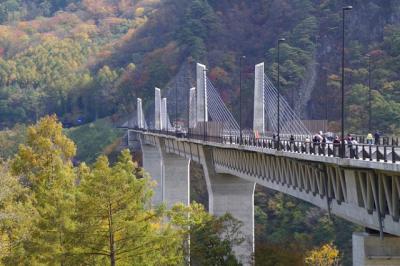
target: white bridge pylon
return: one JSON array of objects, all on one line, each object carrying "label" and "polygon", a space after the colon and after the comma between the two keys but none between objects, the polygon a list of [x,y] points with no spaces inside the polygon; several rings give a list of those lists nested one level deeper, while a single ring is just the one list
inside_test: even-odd
[{"label": "white bridge pylon", "polygon": [[[198,63],[196,65],[196,87],[188,88],[189,102],[189,115],[188,128],[196,128],[198,124],[211,121],[220,124],[225,133],[238,135],[240,128],[236,120],[221,98],[218,91],[207,77],[207,69],[205,65]],[[263,62],[255,65],[255,72],[253,118],[253,131],[259,133],[266,133],[266,121],[268,121],[271,131],[277,132],[277,116],[278,118],[277,106],[278,92],[275,86],[265,74],[265,64]],[[311,133],[291,107],[285,98],[281,94],[280,101],[280,133],[288,135],[292,134],[296,136],[303,135],[310,135]],[[167,104],[167,98],[162,98],[160,88],[155,88],[154,130],[169,130],[169,120]],[[145,121],[142,108],[142,100],[137,98],[138,112],[137,116],[139,128],[146,128]]]},{"label": "white bridge pylon", "polygon": [[[167,131],[171,129],[170,120],[168,114],[167,98],[162,98],[161,95],[161,91],[160,89],[156,87],[155,89],[154,100],[155,105],[154,110],[154,129],[159,130],[163,130]],[[139,128],[141,128],[140,125]]]},{"label": "white bridge pylon", "polygon": [[[255,96],[264,94],[264,107],[265,113],[272,131],[277,132],[278,128],[277,118],[278,116],[277,106],[278,102],[278,91],[275,86],[264,72],[264,63],[256,65],[255,78]],[[295,112],[282,94],[280,94],[280,130],[281,134],[300,136],[307,136],[312,135],[308,129],[303,123],[299,116]],[[257,105],[257,110],[254,109],[255,116],[260,113],[260,105],[261,107],[260,99],[255,99],[255,109]],[[259,120],[260,118],[254,117],[254,124],[256,128],[266,127]],[[264,92],[260,92],[262,86]]]},{"label": "white bridge pylon", "polygon": [[202,64],[198,63],[197,62],[196,69],[196,79],[197,97],[196,104],[197,102],[196,111],[196,116],[197,122],[207,122],[208,120],[208,111],[209,113],[208,107],[207,100],[206,102],[208,92],[207,89],[207,83],[206,66]]},{"label": "white bridge pylon", "polygon": [[162,105],[161,92],[159,88],[155,88],[155,116],[154,127],[156,130],[160,130],[163,129],[161,111],[162,113]]},{"label": "white bridge pylon", "polygon": [[208,122],[210,117],[212,122],[215,122],[221,125],[221,127],[225,132],[229,132],[231,134],[237,134],[239,130],[239,126],[237,122],[230,111],[226,106],[218,92],[218,91],[207,77],[206,72],[206,66],[202,64],[197,63],[196,70],[196,76],[197,74],[196,82],[197,86],[196,89],[197,93],[196,108],[196,122]]},{"label": "white bridge pylon", "polygon": [[147,124],[144,115],[143,111],[142,100],[141,98],[137,98],[137,127],[141,129],[147,129]]},{"label": "white bridge pylon", "polygon": [[188,122],[189,128],[196,128],[197,118],[196,97],[196,88],[194,87],[190,89],[189,100],[189,124]]},{"label": "white bridge pylon", "polygon": [[253,124],[253,131],[263,133],[265,130],[265,96],[264,91],[265,93],[264,86],[264,63],[260,63],[255,66],[255,76],[254,97],[254,101]]},{"label": "white bridge pylon", "polygon": [[[236,120],[219,95],[218,91],[207,77],[206,72],[206,66],[198,63],[196,67],[197,80],[196,97],[196,122],[208,122],[209,120],[223,124],[223,129],[230,134],[237,134],[240,128]],[[262,63],[255,65],[254,107],[253,105],[253,132],[264,133],[266,128],[266,118],[268,119],[273,131],[277,132],[277,119],[278,115],[277,110],[278,91],[273,84],[265,74],[265,65],[263,61]],[[280,121],[280,132],[283,134],[299,136],[309,135],[311,134],[299,117],[290,106],[286,100],[281,94],[280,101]],[[207,99],[205,102],[205,96]]]}]

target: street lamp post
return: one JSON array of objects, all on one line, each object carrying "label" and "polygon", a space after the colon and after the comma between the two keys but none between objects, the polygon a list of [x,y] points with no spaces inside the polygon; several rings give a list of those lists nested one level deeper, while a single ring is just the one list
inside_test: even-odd
[{"label": "street lamp post", "polygon": [[[168,120],[168,116],[167,114],[166,129],[168,133],[170,130],[168,121],[169,119]],[[167,87],[166,90],[169,91],[173,88]],[[173,130],[172,128],[171,131]]]},{"label": "street lamp post", "polygon": [[[166,120],[167,123],[167,134],[169,134],[169,124],[168,119],[169,121],[168,116],[168,111],[167,111],[167,115],[166,113],[167,119],[166,118],[167,122]],[[169,88],[167,88],[167,91],[169,91]],[[168,108],[167,106],[167,110],[168,110]],[[166,101],[168,102],[168,100]],[[168,105],[168,103],[166,104]]]},{"label": "street lamp post", "polygon": [[178,104],[178,84],[177,82],[179,81],[176,81],[175,86],[175,134],[177,137],[178,133]]},{"label": "street lamp post", "polygon": [[203,136],[205,142],[206,140],[206,115],[207,117],[206,110],[206,104],[207,98],[206,100],[207,94],[206,96],[207,78],[207,73],[208,69],[205,68],[203,71],[204,77],[204,89],[203,93],[204,103],[204,114],[203,131],[204,129]]},{"label": "street lamp post", "polygon": [[186,85],[189,85],[188,88],[189,88],[187,92],[187,130],[186,134],[188,139],[189,136],[190,124],[190,83],[188,78],[184,79],[187,80],[188,84]]},{"label": "street lamp post", "polygon": [[372,91],[371,82],[371,55],[369,54],[367,55],[368,61],[368,86],[369,90],[368,97],[368,110],[369,114],[368,123],[368,133],[371,133],[371,129],[372,113],[372,94],[371,89]]},{"label": "street lamp post", "polygon": [[278,49],[277,53],[278,57],[278,70],[278,77],[277,84],[278,92],[277,99],[278,97],[277,104],[277,148],[279,151],[280,147],[280,43],[284,42],[285,40],[286,39],[282,38],[278,40]]},{"label": "street lamp post", "polygon": [[239,142],[240,144],[244,143],[242,141],[242,60],[243,60],[247,57],[245,56],[241,56],[239,62],[240,60],[240,80],[239,97],[239,125],[240,133],[239,131],[240,138]]},{"label": "street lamp post", "polygon": [[341,156],[343,158],[345,158],[345,146],[344,139],[345,141],[344,135],[345,130],[344,111],[345,113],[344,106],[344,80],[345,72],[344,74],[345,56],[345,12],[348,11],[352,10],[352,6],[347,6],[342,8],[342,69],[341,90],[341,135],[342,139],[341,146],[341,151],[342,149]]},{"label": "street lamp post", "polygon": [[[326,132],[328,131],[329,117],[328,115],[329,103],[330,100],[328,96],[330,91],[328,87],[329,86],[326,86],[325,101],[324,105],[325,109],[325,114],[324,118],[326,122],[326,126],[324,128],[324,132]],[[322,74],[326,85],[327,81],[327,68],[328,67],[324,66],[322,68]]]}]

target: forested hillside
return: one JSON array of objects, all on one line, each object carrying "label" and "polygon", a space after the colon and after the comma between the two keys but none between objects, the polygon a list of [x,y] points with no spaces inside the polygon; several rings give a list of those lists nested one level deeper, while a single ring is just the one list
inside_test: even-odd
[{"label": "forested hillside", "polygon": [[[26,122],[33,121],[47,113],[57,113],[66,123],[76,123],[77,119],[81,123],[122,111],[129,106],[129,101],[121,102],[125,97],[123,87],[124,80],[133,73],[136,65],[129,63],[112,69],[105,65],[96,66],[98,62],[107,57],[113,49],[126,39],[133,38],[136,31],[146,23],[148,13],[153,12],[157,4],[144,1],[77,1],[69,4],[64,1],[38,1],[38,3],[29,1],[1,1],[0,10],[4,10],[3,20],[7,20],[0,27],[0,120],[2,126],[10,126],[17,122]],[[33,19],[29,17],[36,12],[38,16]]]},{"label": "forested hillside", "polygon": [[[339,117],[341,30],[341,2],[330,0],[294,0],[288,1],[266,0],[247,1],[201,0],[104,0],[38,1],[9,0],[0,2],[0,119],[2,127],[21,122],[34,121],[42,115],[55,112],[67,123],[76,124],[117,113],[122,113],[132,110],[135,97],[140,96],[151,100],[152,88],[156,85],[162,87],[174,76],[184,62],[200,61],[209,65],[211,76],[230,108],[237,114],[239,55],[247,55],[244,63],[245,81],[245,106],[252,105],[253,65],[261,61],[266,61],[267,73],[274,81],[276,74],[276,43],[278,38],[284,37],[288,40],[282,47],[282,89],[289,102],[301,113],[303,118],[320,119],[328,118],[331,122],[331,129],[336,130]],[[367,84],[368,72],[366,55],[371,54],[373,97],[373,129],[389,134],[398,132],[400,111],[398,90],[400,77],[397,61],[400,47],[400,4],[395,1],[354,0],[345,2],[354,6],[353,11],[348,14],[346,36],[347,118],[352,132],[365,133],[367,125]],[[245,118],[247,125],[251,126],[251,113]]]}]

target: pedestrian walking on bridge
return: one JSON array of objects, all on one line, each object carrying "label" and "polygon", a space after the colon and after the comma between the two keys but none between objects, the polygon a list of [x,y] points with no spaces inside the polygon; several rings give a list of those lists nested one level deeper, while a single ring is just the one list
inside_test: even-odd
[{"label": "pedestrian walking on bridge", "polygon": [[375,141],[375,145],[379,145],[380,139],[380,134],[377,130],[374,135]]},{"label": "pedestrian walking on bridge", "polygon": [[373,142],[373,137],[372,133],[368,133],[367,136],[366,141],[367,139],[367,144],[371,145]]}]

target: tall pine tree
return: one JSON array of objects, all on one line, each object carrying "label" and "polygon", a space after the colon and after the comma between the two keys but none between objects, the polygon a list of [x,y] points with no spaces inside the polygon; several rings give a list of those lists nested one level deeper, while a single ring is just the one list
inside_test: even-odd
[{"label": "tall pine tree", "polygon": [[12,163],[12,170],[14,175],[19,177],[30,190],[33,206],[37,212],[32,225],[31,238],[24,240],[24,244],[25,254],[24,258],[28,264],[39,264],[58,265],[67,263],[67,255],[71,247],[70,242],[71,233],[74,229],[74,223],[73,218],[75,202],[74,197],[75,183],[76,177],[72,163],[72,159],[76,152],[75,144],[63,134],[61,125],[55,116],[46,116],[39,121],[37,125],[28,128],[27,144],[20,146],[19,151]]},{"label": "tall pine tree", "polygon": [[76,243],[77,264],[88,261],[95,265],[179,265],[182,260],[182,238],[178,231],[166,222],[163,208],[150,210],[151,186],[150,181],[132,160],[129,151],[124,150],[116,163],[112,168],[105,156],[100,156],[94,165],[92,170],[84,165],[81,165],[79,173],[80,180],[79,191],[77,199],[77,219],[79,224],[76,233]]}]

